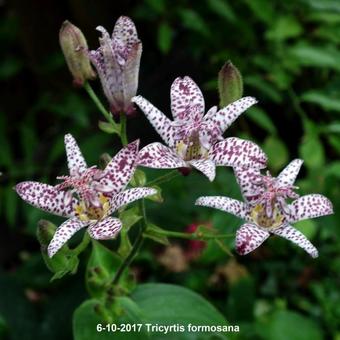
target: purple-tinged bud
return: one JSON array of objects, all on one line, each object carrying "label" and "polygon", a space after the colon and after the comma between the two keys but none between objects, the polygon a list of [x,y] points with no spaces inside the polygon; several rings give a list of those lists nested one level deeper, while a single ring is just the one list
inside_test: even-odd
[{"label": "purple-tinged bud", "polygon": [[228,60],[223,66],[219,72],[218,77],[218,86],[220,101],[220,107],[222,108],[235,101],[241,98],[243,94],[243,82],[241,74],[237,68]]},{"label": "purple-tinged bud", "polygon": [[142,44],[138,37],[135,25],[130,18],[123,16],[117,20],[112,35],[112,37],[102,26],[98,26],[97,29],[103,35],[99,38],[100,46],[97,50],[90,51],[90,58],[97,71],[102,84],[103,90],[110,106],[110,110],[116,117],[123,113],[129,116],[135,114],[135,109],[131,99],[136,95],[138,84],[139,69],[142,50]]},{"label": "purple-tinged bud", "polygon": [[69,69],[74,79],[73,81],[76,86],[82,86],[86,80],[90,80],[95,78],[96,74],[92,68],[88,54],[88,49],[87,42],[83,34],[80,29],[68,21],[64,21],[62,25],[59,33],[59,37],[60,45],[62,50]]}]

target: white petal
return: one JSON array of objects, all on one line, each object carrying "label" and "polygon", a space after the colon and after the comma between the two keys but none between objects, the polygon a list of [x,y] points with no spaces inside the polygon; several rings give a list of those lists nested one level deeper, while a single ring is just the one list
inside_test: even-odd
[{"label": "white petal", "polygon": [[236,216],[242,219],[249,220],[249,210],[246,204],[237,200],[228,197],[220,196],[202,196],[196,200],[195,204],[197,205],[209,207],[221,210],[227,212]]},{"label": "white petal", "polygon": [[290,222],[294,222],[306,219],[313,218],[326,215],[333,214],[333,207],[331,201],[326,197],[322,195],[318,194],[309,194],[311,195],[306,195],[299,198],[293,201],[289,206],[290,215],[287,217]]},{"label": "white petal", "polygon": [[260,169],[266,167],[267,157],[258,145],[252,142],[234,137],[231,137],[224,140],[213,145],[213,146],[209,151],[210,158],[214,161],[216,165],[228,166],[237,167],[252,167]]},{"label": "white petal", "polygon": [[106,167],[104,171],[104,177],[99,181],[101,185],[110,187],[114,186],[112,193],[113,194],[117,193],[124,189],[129,182],[133,175],[135,169],[137,165],[137,160],[139,144],[139,140],[136,140],[125,147],[118,152],[112,159]]},{"label": "white petal", "polygon": [[112,197],[111,201],[110,202],[110,209],[109,214],[113,213],[115,211],[121,207],[135,201],[140,199],[151,195],[155,195],[157,192],[157,190],[152,188],[142,187],[138,187],[136,188],[128,189]]},{"label": "white petal", "polygon": [[201,160],[193,160],[189,161],[190,164],[198,170],[202,172],[210,181],[213,181],[215,177],[216,173],[216,167],[214,162],[208,159],[203,159]]},{"label": "white petal", "polygon": [[237,252],[241,255],[245,255],[254,250],[262,244],[270,235],[270,233],[266,231],[259,228],[252,224],[244,224],[237,230],[236,237],[236,248]]},{"label": "white petal", "polygon": [[74,235],[77,231],[87,226],[89,222],[84,222],[79,220],[79,219],[75,217],[66,221],[58,227],[48,247],[48,256],[51,257]]},{"label": "white petal", "polygon": [[286,186],[293,185],[304,161],[300,159],[296,159],[292,161],[281,171],[282,172],[278,175],[277,180],[279,185],[282,186]]},{"label": "white petal", "polygon": [[144,113],[147,118],[154,128],[164,141],[164,142],[170,146],[174,146],[174,134],[175,132],[170,119],[148,101],[141,96],[137,96],[132,98],[132,102],[136,103]]},{"label": "white petal", "polygon": [[222,135],[230,125],[246,110],[253,105],[257,103],[256,99],[252,97],[244,97],[232,103],[220,110],[216,114],[213,110],[205,115],[205,121],[212,121],[215,126],[219,127]]},{"label": "white petal", "polygon": [[143,148],[139,153],[138,160],[138,164],[142,166],[153,168],[167,169],[171,169],[185,167],[187,166],[186,162],[181,158],[170,148],[159,143],[152,143]]},{"label": "white petal", "polygon": [[278,235],[291,241],[303,249],[314,258],[318,257],[318,251],[310,241],[299,231],[293,227],[289,225],[287,225],[280,228],[270,231],[274,234]]},{"label": "white petal", "polygon": [[251,203],[255,201],[259,198],[258,193],[260,192],[260,188],[257,184],[261,174],[260,170],[255,168],[250,167],[246,168],[238,167],[234,168],[235,176],[240,187],[241,192],[245,201]]},{"label": "white petal", "polygon": [[118,218],[108,217],[104,219],[93,224],[88,228],[88,232],[91,237],[91,238],[100,240],[111,239],[115,238],[121,229],[122,227],[122,223]]},{"label": "white petal", "polygon": [[42,183],[30,181],[25,181],[27,182],[22,182],[16,185],[15,189],[19,196],[25,201],[33,206],[53,214],[65,217],[70,217],[74,216],[74,207],[78,204],[78,200],[73,197],[69,200],[69,193],[66,191],[61,191],[52,186]]},{"label": "white petal", "polygon": [[176,78],[171,87],[171,107],[172,113],[174,120],[185,120],[194,118],[193,116],[201,117],[202,119],[204,112],[204,99],[201,91],[197,85],[190,77],[187,76],[183,78]]},{"label": "white petal", "polygon": [[85,160],[75,140],[71,134],[66,134],[64,138],[65,146],[67,157],[69,172],[71,176],[75,175],[80,174],[87,169],[87,165]]}]

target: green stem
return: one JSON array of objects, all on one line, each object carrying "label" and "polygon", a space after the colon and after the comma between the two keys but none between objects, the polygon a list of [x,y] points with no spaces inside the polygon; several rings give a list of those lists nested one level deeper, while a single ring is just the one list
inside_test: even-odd
[{"label": "green stem", "polygon": [[120,116],[120,135],[121,141],[123,146],[126,146],[128,143],[127,135],[126,130],[126,115],[125,113],[121,113]]},{"label": "green stem", "polygon": [[118,126],[113,119],[111,115],[105,108],[93,90],[91,86],[88,82],[86,82],[85,81],[84,88],[99,110],[104,116],[109,123],[116,129],[118,134],[119,134],[120,131]]},{"label": "green stem", "polygon": [[160,176],[157,178],[151,181],[146,184],[148,186],[157,185],[168,181],[180,175],[180,172],[177,170],[173,170],[168,173],[164,175]]},{"label": "green stem", "polygon": [[90,236],[86,230],[85,232],[82,241],[79,243],[77,247],[73,249],[73,252],[77,255],[78,255],[86,249],[91,239]]},{"label": "green stem", "polygon": [[109,284],[108,287],[109,287],[118,283],[121,276],[125,270],[131,263],[139,250],[143,242],[144,238],[143,239],[143,234],[146,229],[147,225],[147,219],[146,215],[144,199],[142,199],[137,203],[139,203],[139,207],[140,213],[141,213],[143,218],[140,225],[140,229],[136,239],[129,254],[128,255],[124,260],[118,269],[113,279]]},{"label": "green stem", "polygon": [[200,232],[196,233],[185,233],[167,230],[162,229],[162,230],[153,231],[161,235],[172,237],[181,238],[195,240],[201,240],[218,239],[222,239],[229,238],[234,236],[234,234],[212,234],[204,235],[204,234]]}]

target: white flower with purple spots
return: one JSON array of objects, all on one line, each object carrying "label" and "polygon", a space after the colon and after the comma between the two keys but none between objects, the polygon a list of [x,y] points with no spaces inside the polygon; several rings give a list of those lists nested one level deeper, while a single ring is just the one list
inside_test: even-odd
[{"label": "white flower with purple spots", "polygon": [[107,31],[102,26],[98,26],[97,30],[101,32],[103,36],[99,39],[100,47],[96,50],[90,51],[89,56],[91,61],[95,67],[101,81],[104,93],[108,100],[110,105],[110,111],[115,114],[123,113],[128,114],[133,113],[134,109],[131,98],[136,95],[138,84],[140,61],[142,50],[142,44],[138,37],[135,25],[131,19],[122,15],[116,22],[111,38]]},{"label": "white flower with purple spots", "polygon": [[131,143],[122,149],[109,163],[103,171],[93,166],[88,168],[75,139],[68,133],[65,137],[65,145],[70,175],[58,177],[63,182],[54,186],[37,182],[28,181],[17,184],[15,189],[21,198],[28,203],[45,211],[68,218],[65,222],[60,225],[48,247],[48,254],[51,258],[77,231],[85,227],[92,238],[97,239],[110,239],[115,237],[122,227],[122,222],[117,218],[110,216],[114,211],[127,204],[144,197],[155,194],[156,190],[144,187],[135,188],[124,190],[132,177],[137,164],[136,160],[138,155],[139,140]]},{"label": "white flower with purple spots", "polygon": [[171,87],[171,109],[174,120],[172,121],[140,95],[132,99],[144,112],[150,122],[168,146],[158,143],[149,144],[139,152],[139,165],[154,168],[195,168],[202,172],[212,181],[215,177],[216,166],[248,166],[256,168],[264,168],[267,160],[266,156],[260,148],[254,143],[234,137],[223,139],[222,135],[241,113],[257,102],[253,97],[244,97],[218,111],[217,107],[213,107],[204,115],[205,109],[204,98],[198,86],[190,77],[176,78]]},{"label": "white flower with purple spots", "polygon": [[[308,239],[299,231],[290,224],[302,220],[332,214],[333,210],[332,204],[329,199],[322,195],[318,194],[312,194],[299,197],[293,190],[298,188],[293,185],[303,161],[299,159],[295,159],[281,172],[277,178],[271,177],[268,172],[266,176],[260,174],[259,170],[239,168],[234,170],[244,198],[244,203],[228,197],[219,196],[205,197],[201,197],[196,201],[196,205],[211,207],[230,213],[246,221],[237,232],[236,237],[236,249],[239,254],[244,255],[252,251],[261,245],[271,234],[278,235],[291,241],[302,248],[314,258],[318,257],[318,251]],[[285,200],[290,198],[295,199],[289,205]]]}]

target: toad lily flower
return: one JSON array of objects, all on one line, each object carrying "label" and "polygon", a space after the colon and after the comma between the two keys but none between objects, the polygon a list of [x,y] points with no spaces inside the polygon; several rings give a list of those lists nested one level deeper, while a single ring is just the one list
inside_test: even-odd
[{"label": "toad lily flower", "polygon": [[[201,197],[196,201],[196,205],[206,206],[225,211],[243,219],[247,222],[241,226],[236,235],[236,249],[239,254],[244,255],[252,251],[258,247],[272,234],[280,236],[289,240],[301,247],[314,258],[318,257],[318,251],[306,237],[290,224],[305,219],[328,215],[333,213],[332,203],[324,196],[319,194],[311,194],[300,197],[292,191],[297,188],[293,186],[295,180],[303,161],[299,159],[295,159],[281,172],[277,178],[273,178],[268,174],[264,177],[258,170],[248,169],[235,169],[236,176],[242,192],[245,202],[241,202],[232,198],[220,196],[210,197]],[[284,202],[287,198],[297,198],[290,204]]]},{"label": "toad lily flower", "polygon": [[266,156],[260,148],[252,142],[233,137],[224,140],[222,136],[225,131],[241,113],[257,102],[253,97],[245,97],[233,103],[218,111],[216,106],[211,108],[204,117],[204,100],[200,89],[190,77],[176,78],[171,87],[171,108],[174,121],[172,121],[143,97],[137,96],[132,99],[144,112],[150,122],[168,146],[158,143],[149,144],[139,152],[139,165],[154,168],[188,168],[193,167],[202,172],[212,181],[215,177],[215,166],[250,166],[256,168],[264,168],[267,160]]},{"label": "toad lily flower", "polygon": [[110,239],[115,237],[122,227],[122,223],[119,219],[109,216],[122,206],[144,197],[155,194],[156,190],[142,187],[124,190],[133,175],[136,165],[139,141],[131,143],[121,150],[108,164],[104,170],[100,170],[95,167],[87,167],[85,160],[74,138],[69,133],[65,138],[65,145],[70,175],[58,177],[64,182],[53,186],[42,183],[29,181],[18,183],[15,188],[21,198],[28,203],[50,213],[68,218],[65,222],[60,225],[48,247],[48,254],[51,258],[77,231],[85,227],[92,238],[97,239]]},{"label": "toad lily flower", "polygon": [[108,33],[101,25],[96,28],[102,33],[102,37],[99,39],[100,43],[100,47],[96,50],[89,53],[90,59],[96,69],[101,81],[104,93],[108,100],[110,105],[110,109],[113,114],[117,114],[124,113],[129,114],[133,113],[134,109],[131,98],[136,95],[138,84],[138,80],[140,61],[142,50],[142,43],[138,38],[136,29],[132,20],[122,15],[116,22],[111,38]]}]

